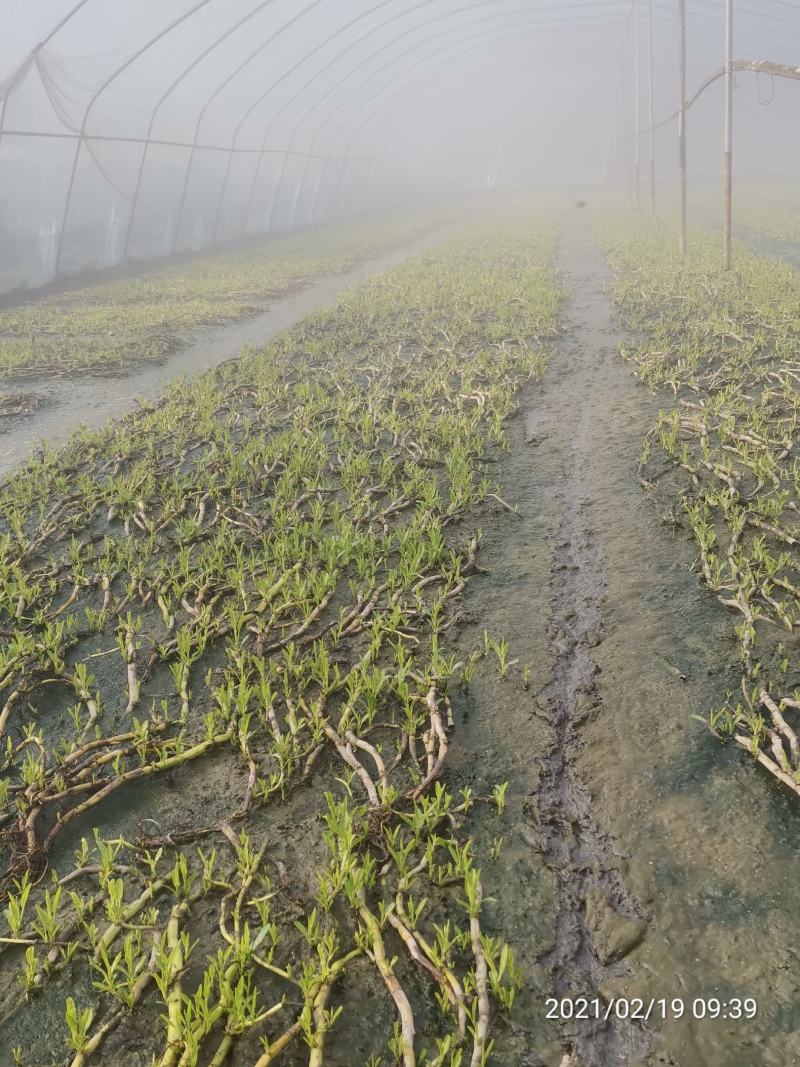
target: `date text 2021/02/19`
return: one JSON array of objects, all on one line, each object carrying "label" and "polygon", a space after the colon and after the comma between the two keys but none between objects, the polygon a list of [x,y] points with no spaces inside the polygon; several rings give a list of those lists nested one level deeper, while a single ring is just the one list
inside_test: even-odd
[{"label": "date text 2021/02/19", "polygon": [[691,999],[681,997],[667,998],[613,998],[607,1001],[597,997],[565,997],[561,998],[546,998],[546,1018],[553,1020],[586,1019],[629,1019],[633,1021],[680,1019],[686,1016],[700,1020],[750,1020],[756,1016],[758,1010],[755,998],[732,997],[724,1000],[716,997],[698,997]]}]

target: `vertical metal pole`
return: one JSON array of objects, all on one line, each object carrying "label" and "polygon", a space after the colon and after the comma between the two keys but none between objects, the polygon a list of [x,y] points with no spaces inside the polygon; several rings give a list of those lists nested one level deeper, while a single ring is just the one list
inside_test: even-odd
[{"label": "vertical metal pole", "polygon": [[216,243],[219,239],[219,228],[223,205],[224,201],[235,148],[232,146],[228,152],[225,170],[217,202],[212,229],[212,243]]},{"label": "vertical metal pole", "polygon": [[624,176],[626,198],[630,192],[630,186],[628,118],[628,111],[629,97],[627,79],[627,47],[624,38],[620,45],[619,64],[620,78],[618,84],[618,108],[617,129],[620,176]]},{"label": "vertical metal pole", "polygon": [[723,186],[723,258],[725,270],[730,270],[732,265],[732,192],[733,178],[732,155],[733,117],[733,0],[726,0],[725,21],[725,108],[724,131]]},{"label": "vertical metal pole", "polygon": [[634,102],[633,113],[634,135],[634,176],[636,209],[640,208],[640,88],[640,0],[636,0],[635,7],[634,54]]},{"label": "vertical metal pole", "polygon": [[654,44],[653,21],[653,0],[648,0],[648,72],[649,148],[651,214],[656,215],[656,177],[655,154],[655,118],[654,95]]},{"label": "vertical metal pole", "polygon": [[[331,217],[336,218],[340,217],[342,213],[339,209],[339,205],[344,201],[343,193],[346,182],[346,173],[350,160],[346,155],[338,158],[339,169],[335,179],[335,184],[332,197],[330,201],[331,207]],[[355,138],[349,143],[352,144]],[[349,152],[350,144],[347,150]]]},{"label": "vertical metal pole", "polygon": [[[371,207],[376,200],[375,193],[377,181],[374,174],[376,159],[376,155],[372,154],[369,159],[364,181],[365,187],[365,198]],[[385,160],[384,162],[384,170],[385,168]]]},{"label": "vertical metal pole", "polygon": [[301,201],[305,191],[308,168],[311,162],[310,154],[306,159],[306,164],[303,171],[303,177],[301,181],[296,183],[295,190],[292,202],[292,208],[290,218],[289,229],[295,229],[298,224],[297,219]]},{"label": "vertical metal pole", "polygon": [[72,200],[79,160],[82,147],[86,115],[89,113],[87,109],[74,154],[63,208],[61,216],[55,255],[54,276],[59,274],[69,212]]},{"label": "vertical metal pole", "polygon": [[262,147],[258,157],[256,167],[251,182],[244,213],[244,219],[240,237],[244,237],[247,235],[252,207],[266,151],[267,151],[263,142]]},{"label": "vertical metal pole", "polygon": [[312,202],[311,209],[312,219],[316,219],[318,216],[319,203],[322,198],[323,191],[325,188],[329,170],[330,169],[331,159],[327,157],[322,171],[319,183],[316,188]]},{"label": "vertical metal pole", "polygon": [[687,165],[686,142],[686,9],[685,0],[678,0],[678,33],[679,55],[678,59],[679,87],[679,117],[678,121],[680,226],[679,248],[682,256],[687,255]]},{"label": "vertical metal pole", "polygon": [[274,219],[288,165],[294,131],[292,131],[292,136],[286,151],[285,151],[277,184],[273,193],[268,217],[267,230],[269,232],[273,229]]},{"label": "vertical metal pole", "polygon": [[292,228],[295,224],[294,220],[296,212],[301,196],[305,189],[308,179],[309,172],[312,165],[312,161],[316,156],[313,140],[306,157],[301,176],[298,183],[295,195],[294,206],[292,217]]},{"label": "vertical metal pole", "polygon": [[630,104],[631,93],[629,83],[629,72],[631,68],[629,53],[629,42],[626,34],[622,41],[620,66],[621,74],[620,86],[621,90],[621,109],[623,134],[621,147],[623,152],[622,163],[624,167],[626,200],[630,200],[633,196],[633,185],[630,131],[631,127]]}]

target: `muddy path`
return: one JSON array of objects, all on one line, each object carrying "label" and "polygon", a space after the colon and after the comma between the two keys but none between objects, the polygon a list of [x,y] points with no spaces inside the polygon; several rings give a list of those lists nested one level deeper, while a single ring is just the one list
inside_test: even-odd
[{"label": "muddy path", "polygon": [[[584,1067],[647,1064],[712,1067],[800,1064],[800,916],[796,904],[796,873],[800,868],[800,810],[739,753],[721,746],[695,717],[723,701],[739,682],[731,621],[715,600],[704,593],[691,569],[696,554],[679,516],[661,514],[636,480],[642,436],[668,398],[649,396],[617,354],[621,334],[608,295],[610,275],[586,220],[578,213],[568,220],[560,245],[559,263],[569,290],[563,338],[552,354],[544,382],[525,397],[526,414],[511,428],[512,452],[495,473],[520,514],[488,525],[480,557],[490,572],[480,588],[480,615],[464,634],[476,648],[483,629],[508,635],[517,689],[487,673],[472,686],[461,759],[475,776],[515,781],[501,858],[489,877],[498,922],[508,933],[530,978],[514,1014],[513,1036],[498,1041],[498,1063],[531,1065],[570,1063]],[[547,1019],[546,999],[597,996],[667,1000],[644,1021]],[[703,999],[756,998],[756,1019],[709,1018]],[[524,689],[520,671],[532,663],[529,689]]]},{"label": "muddy path", "polygon": [[792,241],[780,239],[763,232],[750,229],[746,229],[737,235],[752,252],[767,258],[780,259],[800,269],[800,245]]},{"label": "muddy path", "polygon": [[741,240],[753,251],[762,256],[783,259],[796,265],[800,262],[800,250],[796,244],[788,240],[784,240],[760,230],[755,230],[749,228],[741,230],[736,236]]},{"label": "muddy path", "polygon": [[44,441],[52,445],[63,441],[82,424],[94,429],[109,419],[118,418],[135,408],[138,399],[153,399],[160,395],[169,381],[177,376],[200,373],[236,356],[245,345],[264,345],[274,334],[290,326],[304,316],[330,304],[345,290],[426,250],[446,238],[453,226],[432,229],[399,248],[366,258],[354,268],[338,274],[323,276],[275,298],[259,313],[223,326],[196,331],[190,341],[162,362],[138,365],[130,374],[107,376],[80,374],[67,378],[16,380],[12,383],[0,384],[2,392],[10,396],[34,392],[42,398],[42,405],[30,414],[0,417],[0,479],[21,463]]}]

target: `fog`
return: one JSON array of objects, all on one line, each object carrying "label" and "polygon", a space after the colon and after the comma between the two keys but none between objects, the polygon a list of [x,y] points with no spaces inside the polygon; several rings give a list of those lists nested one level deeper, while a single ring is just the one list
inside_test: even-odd
[{"label": "fog", "polygon": [[[677,3],[642,0],[529,0],[165,0],[113,6],[98,0],[5,0],[0,7],[0,291],[42,286],[57,274],[193,250],[257,234],[316,224],[348,214],[456,191],[529,187],[632,199],[635,194],[634,104],[637,79],[641,196],[649,198],[649,36],[651,28],[657,210],[674,211],[677,174],[676,121],[666,121],[678,106]],[[734,167],[741,194],[780,202],[793,196],[792,181],[800,162],[800,85],[792,80],[742,72],[736,74]],[[734,58],[798,65],[800,21],[793,5],[777,0],[735,4]],[[689,207],[712,211],[721,168],[723,84],[719,79],[693,105],[688,118]],[[689,0],[687,5],[688,95],[722,65],[724,0]]]}]

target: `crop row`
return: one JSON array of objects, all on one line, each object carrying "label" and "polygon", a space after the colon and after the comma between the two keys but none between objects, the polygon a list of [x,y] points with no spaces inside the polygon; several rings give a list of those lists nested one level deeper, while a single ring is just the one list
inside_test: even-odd
[{"label": "crop row", "polygon": [[[369,1062],[482,1067],[489,1059],[496,1012],[510,1006],[521,980],[509,945],[488,927],[473,822],[504,813],[505,784],[482,796],[449,783],[447,759],[458,725],[458,694],[494,644],[459,660],[452,649],[466,587],[480,573],[478,520],[496,512],[503,499],[486,471],[505,446],[505,428],[521,386],[540,377],[562,297],[550,265],[554,233],[532,219],[518,218],[475,229],[347,294],[334,309],[311,316],[266,347],[173,388],[162,400],[99,432],[83,432],[0,487],[0,853],[7,931],[0,941],[0,1001],[12,1006],[0,1027],[9,1046],[23,1034],[46,1034],[44,990],[54,989],[73,1066],[120,1059],[121,1032],[164,1066],[223,1063],[235,1045],[237,1061],[269,1065],[307,1045],[308,1064],[320,1066],[335,1035],[355,1030],[370,996]],[[493,646],[505,672],[507,645]]]},{"label": "crop row", "polygon": [[736,271],[719,270],[719,240],[700,230],[692,234],[690,257],[683,262],[668,228],[617,218],[602,222],[599,233],[614,269],[614,298],[634,338],[622,344],[622,353],[643,381],[655,389],[669,389],[673,399],[644,441],[640,472],[645,486],[654,491],[663,483],[674,500],[677,495],[696,544],[704,583],[730,612],[741,662],[741,690],[709,714],[708,723],[718,736],[735,740],[795,793],[800,794],[800,741],[797,722],[800,700],[797,636],[800,629],[800,457],[796,454],[800,395],[800,277],[791,266],[736,248]]},{"label": "crop row", "polygon": [[346,270],[367,255],[401,244],[430,223],[428,216],[420,213],[403,219],[350,223],[317,231],[279,237],[238,251],[201,257],[187,264],[172,266],[141,276],[69,291],[0,312],[0,378],[67,374],[80,370],[104,371],[126,369],[138,362],[162,359],[181,344],[188,330],[222,323],[254,313],[263,301],[318,276]]}]

